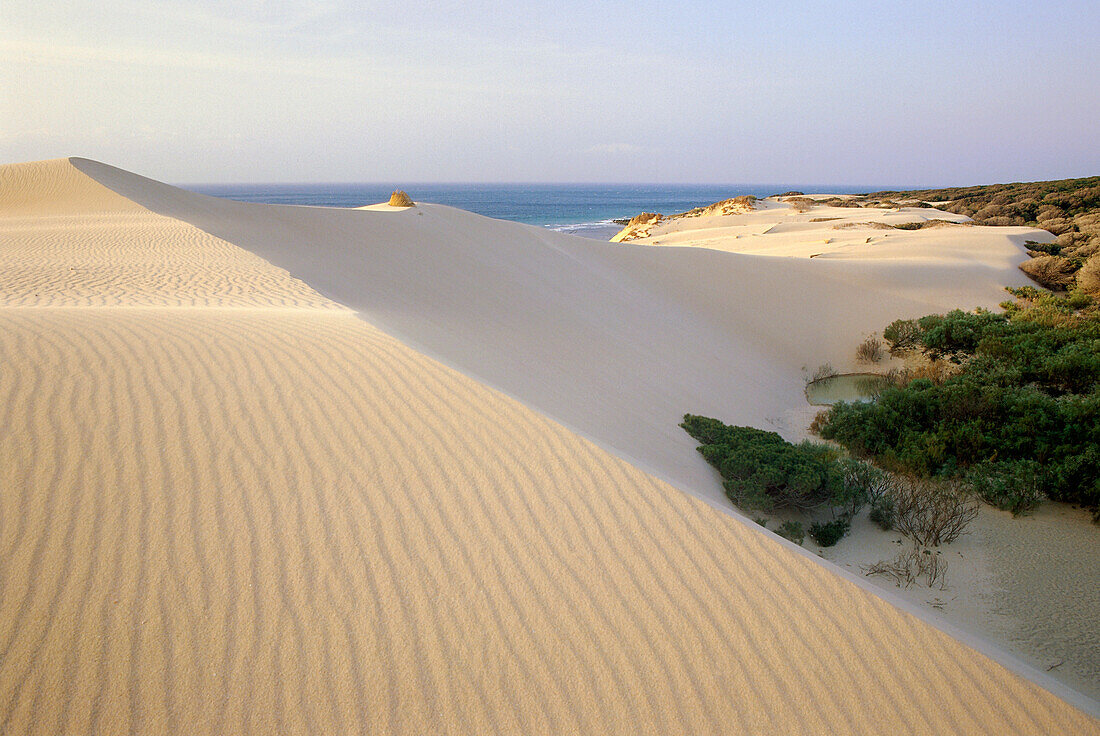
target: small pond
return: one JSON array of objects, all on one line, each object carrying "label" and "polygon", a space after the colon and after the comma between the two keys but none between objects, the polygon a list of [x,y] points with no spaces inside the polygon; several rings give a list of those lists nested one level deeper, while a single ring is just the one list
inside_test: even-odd
[{"label": "small pond", "polygon": [[825,406],[840,402],[867,401],[874,399],[875,393],[890,384],[884,376],[873,373],[852,373],[837,375],[816,380],[806,386],[806,398],[811,405]]}]

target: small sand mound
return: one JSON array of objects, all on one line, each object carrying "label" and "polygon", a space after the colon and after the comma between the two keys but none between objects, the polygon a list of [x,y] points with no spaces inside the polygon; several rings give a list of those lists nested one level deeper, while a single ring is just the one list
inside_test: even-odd
[{"label": "small sand mound", "polygon": [[921,225],[921,229],[947,228],[964,227],[971,227],[975,224],[972,222],[957,222],[941,219],[930,219]]},{"label": "small sand mound", "polygon": [[835,230],[858,229],[866,229],[866,228],[882,230],[890,230],[895,229],[894,226],[880,221],[857,221],[853,222],[847,222],[832,226]]},{"label": "small sand mound", "polygon": [[625,227],[611,239],[611,242],[622,242],[647,237],[650,233],[652,228],[663,220],[664,216],[658,213],[652,213],[644,212],[631,218]]},{"label": "small sand mound", "polygon": [[390,206],[401,207],[408,207],[415,206],[415,204],[408,194],[402,190],[395,190],[392,194],[388,203]]},{"label": "small sand mound", "polygon": [[628,226],[638,226],[657,222],[662,219],[662,215],[658,213],[650,213],[644,212],[629,219]]},{"label": "small sand mound", "polygon": [[755,210],[756,197],[752,195],[743,195],[718,202],[703,208],[699,208],[683,213],[677,217],[742,214]]},{"label": "small sand mound", "polygon": [[800,213],[808,211],[814,207],[815,201],[809,197],[801,196],[782,197],[781,201],[789,206],[793,210]]},{"label": "small sand mound", "polygon": [[697,207],[687,211],[667,216],[656,213],[643,212],[635,216],[628,221],[622,231],[612,238],[610,242],[622,242],[649,237],[654,226],[670,220],[708,216],[721,216],[750,213],[755,210],[757,199],[754,195],[744,195],[717,202],[705,207]]},{"label": "small sand mound", "polygon": [[[119,195],[81,172],[66,157],[43,161],[0,165],[0,216],[27,217],[54,216],[62,212],[68,216],[128,212],[142,212],[143,208]],[[58,202],[64,202],[64,209],[58,209]]]}]

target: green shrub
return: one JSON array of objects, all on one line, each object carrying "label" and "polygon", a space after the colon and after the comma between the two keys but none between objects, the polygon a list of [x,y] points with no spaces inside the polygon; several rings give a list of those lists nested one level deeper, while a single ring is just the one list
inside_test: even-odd
[{"label": "green shrub", "polygon": [[916,320],[902,320],[898,319],[884,329],[884,337],[889,345],[889,352],[893,355],[902,354],[919,347],[922,332]]},{"label": "green shrub", "polygon": [[883,357],[882,345],[877,337],[871,336],[863,341],[857,348],[857,360],[861,363],[877,363],[881,361]]},{"label": "green shrub", "polygon": [[993,336],[1007,321],[1005,315],[993,313],[987,310],[979,309],[973,312],[954,310],[945,315],[930,315],[920,318],[918,322],[921,332],[920,341],[923,352],[934,360],[946,357],[954,362],[959,362],[963,357],[973,354],[982,338]]},{"label": "green shrub", "polygon": [[774,530],[778,535],[787,539],[799,545],[803,543],[805,535],[801,522],[795,521],[786,521]]},{"label": "green shrub", "polygon": [[1041,243],[1033,241],[1028,241],[1026,244],[1029,250],[1053,256],[1059,256],[1064,246],[1055,243]]},{"label": "green shrub", "polygon": [[1043,471],[1040,465],[1034,461],[1022,460],[1014,463],[1008,462],[990,462],[971,468],[965,477],[977,494],[989,504],[1017,515],[1027,512],[1039,505],[1043,499],[1041,476]]},{"label": "green shrub", "polygon": [[869,519],[885,531],[889,531],[894,528],[895,520],[895,503],[892,496],[884,495],[872,502],[869,514]]},{"label": "green shrub", "polygon": [[894,502],[890,492],[896,483],[889,474],[869,463],[850,457],[839,460],[844,481],[844,491],[846,498],[835,498],[835,505],[842,509],[843,517],[850,520],[867,504],[871,505],[870,519],[888,531],[893,525]]},{"label": "green shrub", "polygon": [[866,462],[846,456],[836,462],[841,476],[841,482],[837,487],[832,500],[832,505],[840,510],[843,515],[849,518],[854,517],[866,504],[883,495],[889,482],[889,478],[886,473]]},{"label": "green shrub", "polygon": [[829,522],[811,524],[809,531],[810,536],[822,547],[830,547],[835,545],[842,538],[846,535],[850,528],[850,521],[846,518],[839,518]]},{"label": "green shrub", "polygon": [[686,414],[680,426],[701,443],[699,451],[722,475],[727,496],[737,505],[743,508],[770,510],[780,508],[813,509],[829,502],[837,493],[841,480],[835,466],[835,452],[826,446],[810,443],[792,445],[773,432],[768,432],[749,427],[726,426],[717,420]]},{"label": "green shrub", "polygon": [[1064,298],[1027,288],[1014,291],[1021,301],[1010,305],[1004,314],[956,311],[892,324],[885,332],[891,345],[917,349],[935,361],[944,357],[958,364],[957,370],[934,381],[900,375],[898,385],[881,390],[873,402],[838,403],[819,415],[812,427],[824,438],[837,441],[857,456],[868,456],[887,469],[924,476],[967,477],[991,503],[1019,512],[1030,508],[1044,496],[1100,509],[1100,344],[1100,312],[1088,296],[1074,291]]},{"label": "green shrub", "polygon": [[[830,509],[834,522],[815,525],[824,539],[831,539],[833,544],[848,531],[850,519],[870,501],[881,497],[889,483],[888,475],[866,462],[848,457],[840,458],[835,450],[825,445],[810,443],[790,444],[777,434],[749,427],[728,426],[718,420],[686,414],[680,426],[701,443],[697,450],[722,474],[724,490],[733,503],[744,509],[771,509],[786,508],[805,511],[825,507]],[[754,519],[759,523],[766,524],[766,519]]]}]

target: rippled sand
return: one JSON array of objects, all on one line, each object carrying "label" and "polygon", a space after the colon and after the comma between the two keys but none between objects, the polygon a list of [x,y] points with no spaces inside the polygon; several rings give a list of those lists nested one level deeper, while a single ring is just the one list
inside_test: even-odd
[{"label": "rippled sand", "polygon": [[0,201],[4,280],[0,301],[0,733],[884,733],[1094,733],[1098,724],[1062,700],[775,540],[652,477],[531,409],[414,350],[257,256],[175,219],[142,210],[59,161],[1,171],[25,201]]}]

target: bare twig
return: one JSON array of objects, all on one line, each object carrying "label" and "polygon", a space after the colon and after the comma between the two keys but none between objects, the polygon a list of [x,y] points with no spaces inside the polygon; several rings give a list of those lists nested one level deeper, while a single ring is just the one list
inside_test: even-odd
[{"label": "bare twig", "polygon": [[925,479],[907,477],[898,479],[891,491],[895,504],[895,529],[907,536],[920,546],[933,547],[952,542],[965,532],[972,521],[977,517],[980,504],[957,483],[942,483]]},{"label": "bare twig", "polygon": [[914,545],[901,552],[893,559],[880,561],[871,565],[861,567],[866,576],[880,574],[893,578],[899,587],[908,588],[923,577],[928,587],[938,587],[941,591],[946,587],[948,563],[937,552]]}]

